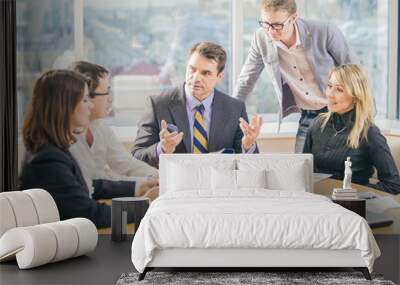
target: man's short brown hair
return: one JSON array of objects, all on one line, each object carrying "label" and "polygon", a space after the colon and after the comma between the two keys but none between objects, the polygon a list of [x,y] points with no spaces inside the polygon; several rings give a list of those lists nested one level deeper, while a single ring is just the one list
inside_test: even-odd
[{"label": "man's short brown hair", "polygon": [[98,87],[100,82],[100,78],[104,76],[109,74],[108,70],[102,66],[97,64],[85,61],[79,61],[72,63],[68,68],[83,75],[88,79],[89,85],[89,96],[92,97],[91,93],[95,92],[96,88]]},{"label": "man's short brown hair", "polygon": [[220,73],[224,70],[226,62],[227,55],[225,49],[221,46],[217,44],[209,42],[199,42],[192,46],[192,47],[189,54],[190,56],[194,53],[196,52],[208,59],[209,59],[213,60],[217,62],[217,65],[218,73]]},{"label": "man's short brown hair", "polygon": [[295,0],[262,0],[261,5],[261,9],[264,11],[276,11],[280,10],[282,11],[286,11],[290,14],[293,14],[297,12],[297,8]]}]

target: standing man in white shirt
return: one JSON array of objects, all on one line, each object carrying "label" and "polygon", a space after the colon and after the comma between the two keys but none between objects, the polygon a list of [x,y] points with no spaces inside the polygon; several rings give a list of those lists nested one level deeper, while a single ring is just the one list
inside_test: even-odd
[{"label": "standing man in white shirt", "polygon": [[341,31],[333,23],[309,20],[298,18],[295,0],[261,0],[261,16],[259,21],[260,27],[256,32],[246,61],[242,69],[234,92],[234,96],[244,101],[250,94],[264,67],[272,80],[273,85],[280,107],[279,125],[284,117],[295,112],[302,112],[296,137],[295,152],[301,153],[303,148],[306,134],[312,120],[321,112],[326,112],[327,99],[324,94],[327,84],[328,73],[333,67],[354,62],[355,60]]},{"label": "standing man in white shirt", "polygon": [[108,114],[111,109],[113,99],[110,86],[109,77],[109,72],[102,66],[88,62],[83,61],[79,61],[72,64],[70,68],[75,71],[85,76],[89,82],[89,96],[93,106],[91,112],[89,128],[81,134],[77,136],[77,141],[70,147],[70,151],[75,159],[78,163],[81,169],[91,195],[98,188],[103,188],[107,187],[107,180],[116,181],[130,181],[135,190],[134,191],[135,196],[146,196],[153,200],[158,196],[158,170],[141,161],[134,158],[130,154],[118,140],[111,128],[102,121]]}]

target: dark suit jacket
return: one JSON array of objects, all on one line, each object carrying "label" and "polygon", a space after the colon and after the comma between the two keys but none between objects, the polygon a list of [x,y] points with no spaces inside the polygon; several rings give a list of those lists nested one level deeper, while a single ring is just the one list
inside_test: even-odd
[{"label": "dark suit jacket", "polygon": [[[90,198],[88,190],[80,169],[77,163],[67,149],[63,150],[53,145],[46,145],[34,154],[28,153],[25,159],[20,179],[21,189],[38,188],[42,188],[49,192],[55,201],[59,211],[61,219],[67,219],[77,217],[82,217],[90,219],[97,227],[109,227],[111,224],[111,208],[107,205],[96,201]],[[96,180],[94,183],[94,188],[93,199],[106,199],[115,197],[128,196],[134,196],[135,182],[121,181]],[[132,217],[128,218],[132,221]]]},{"label": "dark suit jacket", "polygon": [[[189,129],[189,122],[186,107],[186,102],[184,90],[184,85],[181,86],[169,89],[159,95],[150,97],[148,102],[149,106],[147,111],[139,123],[138,132],[132,152],[133,156],[148,163],[153,166],[158,167],[158,158],[156,152],[157,143],[159,142],[159,136],[161,120],[165,119],[167,123],[171,123],[177,126],[179,131],[183,131],[184,135],[182,142],[176,148],[175,153],[191,153],[191,133]],[[244,103],[221,92],[215,89],[212,110],[209,134],[208,135],[208,144],[210,152],[220,151],[223,148],[233,148],[237,154],[242,152],[241,141],[243,134],[239,126],[239,118],[241,117],[248,121],[246,109]]]}]

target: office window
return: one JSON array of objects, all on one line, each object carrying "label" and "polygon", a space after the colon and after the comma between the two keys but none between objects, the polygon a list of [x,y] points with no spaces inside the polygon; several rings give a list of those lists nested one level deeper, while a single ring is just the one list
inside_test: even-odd
[{"label": "office window", "polygon": [[[228,53],[228,60],[224,79],[219,86],[221,90],[230,94],[234,85],[231,75],[232,59],[231,27],[238,19],[232,19],[232,0],[174,0],[130,1],[82,0],[83,28],[80,32],[74,14],[74,0],[17,0],[17,87],[19,106],[19,123],[22,119],[28,99],[31,94],[34,79],[44,71],[53,68],[64,68],[80,54],[86,59],[103,65],[111,71],[115,99],[113,112],[110,116],[110,124],[118,126],[135,126],[143,111],[146,97],[174,84],[179,84],[184,78],[187,51],[192,44],[198,41],[214,41],[225,47]],[[299,15],[306,18],[330,20],[336,23],[344,33],[353,50],[369,73],[373,88],[378,112],[378,118],[386,118],[388,106],[388,76],[389,0],[297,0]],[[254,93],[247,103],[249,113],[278,114],[278,104],[268,75],[264,72],[257,83]],[[239,39],[243,41],[243,61],[247,54],[254,31],[258,28],[259,8],[260,0],[239,0],[243,5],[243,33]],[[82,34],[83,42],[82,50],[75,50],[75,30]]]},{"label": "office window", "polygon": [[73,33],[74,29],[73,14],[73,1],[67,0],[19,0],[16,1],[17,31],[17,85],[18,107],[18,115],[19,127],[21,125],[26,106],[31,95],[34,82],[37,77],[43,72],[50,69],[61,67],[61,63],[69,59],[74,59],[74,38]]},{"label": "office window", "polygon": [[397,8],[398,6],[397,13],[397,35],[398,39],[397,48],[397,118],[399,121],[400,117],[400,74],[400,53],[398,49],[399,49],[400,43],[400,22],[399,18],[400,14],[400,5],[398,2],[397,4]]},{"label": "office window", "polygon": [[[268,115],[279,113],[279,105],[275,95],[275,92],[268,74],[264,69],[259,78],[251,95],[246,104],[248,113],[270,114]],[[244,8],[243,15],[244,13],[243,26],[243,64],[247,57],[251,43],[254,37],[254,33],[259,27],[258,21],[260,16],[260,1],[256,0],[244,0],[243,6]]]},{"label": "office window", "polygon": [[163,88],[183,82],[185,74],[185,67],[188,51],[193,44],[199,41],[209,41],[221,44],[228,52],[228,61],[225,71],[225,78],[218,86],[220,90],[228,93],[231,89],[230,71],[231,65],[231,2],[227,0],[219,0],[195,1],[191,0],[179,1],[127,1],[85,0],[84,5],[84,55],[88,60],[105,66],[111,71],[114,96],[114,109],[109,119],[111,125],[122,126],[135,126],[142,115],[145,105],[146,98],[151,95],[159,94]]},{"label": "office window", "polygon": [[[368,71],[374,94],[377,110],[377,118],[387,118],[388,82],[388,69],[389,5],[389,0],[297,0],[298,13],[299,17],[320,20],[329,20],[334,22],[341,30],[344,34],[349,44],[364,68]],[[269,76],[264,71],[260,78],[252,97],[248,103],[248,109],[262,113],[274,113],[278,112],[278,106]],[[257,21],[260,14],[260,1],[256,0],[244,0],[244,33],[243,37],[244,45],[244,59],[246,58],[254,32],[258,27]]]}]

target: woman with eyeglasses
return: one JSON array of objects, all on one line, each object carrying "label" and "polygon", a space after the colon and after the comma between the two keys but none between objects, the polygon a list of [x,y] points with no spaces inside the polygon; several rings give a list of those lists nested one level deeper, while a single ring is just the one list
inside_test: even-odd
[{"label": "woman with eyeglasses", "polygon": [[280,121],[289,114],[301,111],[301,116],[296,138],[295,152],[301,152],[303,147],[306,133],[311,122],[320,112],[326,112],[327,99],[324,93],[327,75],[332,68],[347,63],[354,63],[355,60],[342,33],[333,23],[303,19],[298,17],[296,4],[295,0],[261,0],[261,16],[259,21],[260,27],[256,32],[246,61],[242,69],[233,95],[244,101],[248,98],[264,67],[272,81],[273,85],[280,107]]},{"label": "woman with eyeglasses", "polygon": [[[89,82],[89,100],[94,104],[91,113],[89,126],[77,137],[77,141],[70,147],[70,151],[82,169],[90,193],[94,193],[94,189],[100,187],[107,188],[109,180],[130,182],[135,184],[135,193],[139,196],[144,195],[152,200],[158,197],[158,170],[144,162],[134,158],[117,139],[113,131],[103,120],[110,112],[112,105],[113,97],[111,93],[111,89],[108,70],[101,66],[96,64],[84,61],[73,62],[70,68],[86,77]],[[112,192],[111,187],[108,191]]]},{"label": "woman with eyeglasses", "polygon": [[[393,194],[400,194],[400,177],[391,152],[385,138],[373,121],[374,107],[366,74],[358,65],[350,64],[334,68],[330,73],[328,85],[326,89],[326,94],[328,101],[328,112],[317,117],[308,131],[303,152],[314,154],[314,172],[333,174],[333,178],[343,180],[346,160],[350,156],[352,167],[352,182],[371,187]],[[375,185],[368,182],[374,172],[374,167],[377,171],[379,181]]]}]

